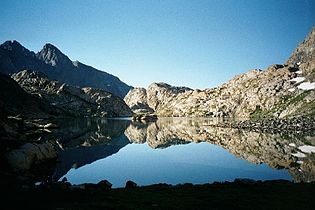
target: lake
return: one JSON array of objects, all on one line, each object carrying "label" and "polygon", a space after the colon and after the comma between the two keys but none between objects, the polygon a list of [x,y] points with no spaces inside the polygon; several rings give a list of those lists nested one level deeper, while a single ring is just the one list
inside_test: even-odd
[{"label": "lake", "polygon": [[[46,136],[47,139],[56,138],[61,149],[58,153],[58,162],[54,167],[52,177],[54,181],[62,180],[65,176],[71,184],[96,183],[105,179],[112,183],[114,188],[124,187],[127,180],[131,180],[140,185],[147,185],[160,183],[175,184],[191,183],[196,184],[231,181],[237,178],[247,178],[257,180],[268,180],[283,179],[298,182],[302,181],[306,182],[315,180],[315,158],[312,152],[315,144],[314,136],[305,135],[301,133],[295,135],[262,133],[229,128],[215,127],[217,119],[201,118],[159,118],[157,122],[146,123],[133,122],[128,119],[84,119],[73,121],[65,121],[61,129]],[[306,145],[309,150],[304,150]]]}]

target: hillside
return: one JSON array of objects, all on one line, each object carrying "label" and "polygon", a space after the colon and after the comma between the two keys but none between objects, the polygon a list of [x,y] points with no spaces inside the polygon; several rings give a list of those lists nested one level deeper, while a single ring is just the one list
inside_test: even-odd
[{"label": "hillside", "polygon": [[[315,116],[315,94],[314,69],[315,58],[314,54],[315,50],[315,26],[306,38],[293,53],[286,64],[281,65],[277,64],[272,65],[265,70],[255,69],[243,74],[237,76],[220,86],[203,90],[197,90],[183,89],[165,84],[157,83],[153,83],[146,91],[147,103],[141,102],[142,107],[147,106],[152,109],[158,116],[175,116],[179,117],[186,116],[196,117],[196,116],[219,117],[226,117],[238,119],[254,119],[268,117],[272,117],[283,118],[297,116]],[[126,103],[132,108],[134,112],[137,112],[137,100],[139,100],[138,88],[130,90],[125,99]],[[179,89],[183,91],[176,91]]]}]

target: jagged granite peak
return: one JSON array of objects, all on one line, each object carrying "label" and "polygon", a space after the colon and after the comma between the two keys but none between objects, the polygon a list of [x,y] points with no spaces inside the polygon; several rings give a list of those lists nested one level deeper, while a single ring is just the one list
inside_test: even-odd
[{"label": "jagged granite peak", "polygon": [[37,57],[41,60],[45,62],[47,64],[49,64],[53,66],[60,65],[64,66],[68,65],[72,65],[72,61],[56,47],[53,45],[49,43],[48,43],[44,45],[41,51],[37,53]]},{"label": "jagged granite peak", "polygon": [[48,44],[44,45],[43,49],[36,54],[22,46],[21,44],[16,41],[7,41],[0,45],[0,72],[9,75],[26,69],[45,73],[49,79],[64,82],[70,85],[82,87],[88,87],[99,88],[112,93],[122,98],[127,94],[131,87],[123,82],[117,77],[106,72],[96,69],[91,66],[86,65],[77,61],[72,62],[68,57],[52,44]]}]

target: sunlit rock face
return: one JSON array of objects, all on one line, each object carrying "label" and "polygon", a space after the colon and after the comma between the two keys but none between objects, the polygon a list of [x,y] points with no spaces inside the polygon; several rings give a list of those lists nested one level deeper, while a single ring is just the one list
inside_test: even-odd
[{"label": "sunlit rock face", "polygon": [[[200,120],[179,118],[160,118],[157,122],[148,124],[146,128],[131,124],[127,129],[125,134],[131,142],[139,143],[144,142],[145,137],[148,145],[153,148],[163,148],[177,144],[186,144],[192,142],[208,142],[222,147],[238,157],[249,161],[256,164],[267,163],[270,167],[279,169],[284,168],[289,170],[293,178],[296,182],[305,181],[315,181],[315,160],[314,153],[306,153],[300,150],[301,146],[306,145],[315,146],[314,137],[310,136],[298,136],[282,134],[276,134],[260,133],[230,128],[214,127],[215,122],[210,119],[204,119],[200,118]],[[303,156],[297,156],[300,152]]]},{"label": "sunlit rock face", "polygon": [[49,80],[43,73],[25,70],[12,75],[12,77],[25,91],[40,98],[54,106],[63,110],[75,116],[100,116],[104,117],[127,116],[131,116],[132,112],[122,99],[108,92],[98,89],[88,87],[86,88],[80,88],[58,82]]},{"label": "sunlit rock face", "polygon": [[286,64],[282,65],[277,64],[269,66],[266,70],[255,69],[251,70],[246,73],[236,76],[227,82],[220,86],[203,90],[192,90],[188,88],[176,87],[163,83],[154,83],[149,86],[145,92],[143,89],[141,95],[134,92],[137,97],[132,97],[133,92],[129,93],[129,97],[134,98],[133,103],[137,103],[138,99],[141,103],[150,107],[160,116],[193,117],[205,116],[210,117],[226,117],[239,119],[243,119],[269,117],[278,117],[282,118],[296,116],[315,115],[314,109],[315,105],[315,58],[314,54],[315,50],[315,27],[293,53]]},{"label": "sunlit rock face", "polygon": [[147,103],[147,92],[145,88],[132,88],[125,97],[124,100],[129,107],[130,107],[133,112],[138,113],[151,113],[155,110],[151,109]]}]

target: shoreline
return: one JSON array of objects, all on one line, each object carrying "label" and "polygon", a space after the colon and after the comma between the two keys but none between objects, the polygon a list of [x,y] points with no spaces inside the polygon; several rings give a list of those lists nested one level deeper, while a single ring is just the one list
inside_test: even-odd
[{"label": "shoreline", "polygon": [[108,189],[102,185],[91,185],[85,189],[77,188],[71,188],[68,184],[60,183],[57,185],[48,187],[26,188],[25,187],[11,188],[2,187],[1,189],[5,191],[4,200],[9,206],[51,209],[197,209],[281,209],[312,209],[313,205],[312,201],[315,190],[315,183],[295,183],[284,180],[262,181],[256,181],[245,179],[240,179],[233,182],[227,182],[221,183],[217,182],[210,184],[194,185],[189,183],[177,185],[159,184],[137,187]]}]

